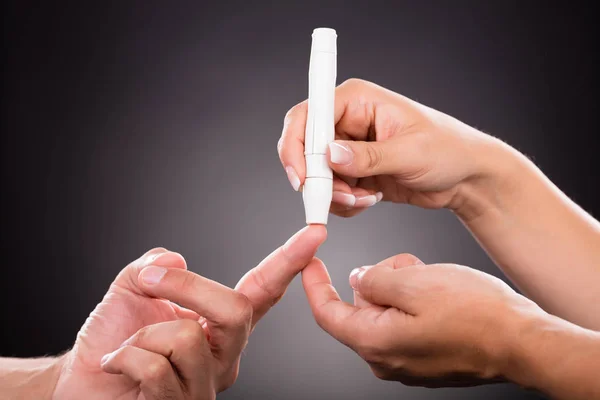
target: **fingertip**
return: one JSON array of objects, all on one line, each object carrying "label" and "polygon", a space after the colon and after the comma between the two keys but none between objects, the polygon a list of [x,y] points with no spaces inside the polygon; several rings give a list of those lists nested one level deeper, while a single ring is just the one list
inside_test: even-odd
[{"label": "fingertip", "polygon": [[118,372],[113,365],[112,361],[114,360],[117,351],[113,351],[115,352],[108,353],[104,355],[100,361],[100,366],[103,371],[107,373],[113,374],[118,373]]},{"label": "fingertip", "polygon": [[319,245],[325,242],[327,238],[328,233],[327,230],[326,225],[320,224],[310,224],[305,228],[309,233],[311,235],[312,239],[316,241]]},{"label": "fingertip", "polygon": [[169,250],[163,247],[159,246],[151,249],[144,254],[145,255],[160,253],[163,253],[168,251]]},{"label": "fingertip", "polygon": [[304,227],[291,237],[283,246],[283,251],[287,254],[289,258],[298,259],[305,257],[310,254],[312,257],[318,248],[327,238],[327,230],[324,225],[312,224]]},{"label": "fingertip", "polygon": [[147,262],[156,258],[162,254],[168,252],[167,248],[161,247],[156,247],[149,250],[142,255],[137,261],[140,262]]},{"label": "fingertip", "polygon": [[346,170],[348,166],[352,163],[354,159],[354,155],[347,141],[341,140],[337,140],[330,142],[326,150],[328,162],[331,168],[335,170],[341,169]]},{"label": "fingertip", "polygon": [[332,194],[332,202],[336,203],[347,208],[353,208],[355,205],[357,200],[355,196],[351,193],[349,193],[338,191],[334,191]]},{"label": "fingertip", "polygon": [[351,287],[355,290],[360,290],[360,283],[364,275],[369,269],[373,268],[373,266],[362,266],[364,267],[356,268],[350,272],[349,281]]},{"label": "fingertip", "polygon": [[168,268],[172,268],[187,269],[187,264],[185,258],[181,254],[176,252],[169,251],[164,253],[159,254],[156,258],[151,261],[152,265],[164,267]]}]

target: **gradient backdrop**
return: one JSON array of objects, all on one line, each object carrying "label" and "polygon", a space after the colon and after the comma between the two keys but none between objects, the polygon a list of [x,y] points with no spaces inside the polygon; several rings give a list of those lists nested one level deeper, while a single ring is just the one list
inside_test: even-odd
[{"label": "gradient backdrop", "polygon": [[[71,347],[77,331],[121,268],[153,246],[163,246],[184,254],[192,271],[231,286],[248,270],[305,224],[301,196],[291,190],[275,151],[286,110],[307,96],[307,73],[312,29],[323,25],[338,29],[338,83],[353,76],[370,80],[446,112],[499,137],[531,156],[562,189],[588,210],[600,215],[600,205],[595,197],[600,169],[595,158],[597,147],[590,140],[595,134],[598,103],[591,90],[597,85],[593,12],[570,3],[561,7],[512,1],[493,6],[484,2],[355,2],[206,2],[105,2],[102,6],[15,2],[3,5],[3,41],[1,177],[1,356],[30,356],[53,354]],[[510,385],[463,389],[435,390],[408,387],[375,379],[364,362],[317,327],[309,310],[298,278],[282,301],[257,327],[243,358],[239,381],[221,399],[532,399],[538,396]],[[426,211],[402,205],[380,204],[355,219],[331,218],[328,241],[319,252],[343,298],[352,300],[347,278],[351,269],[403,252],[412,252],[427,262],[459,262],[498,276],[502,275],[457,220],[447,211]]]}]

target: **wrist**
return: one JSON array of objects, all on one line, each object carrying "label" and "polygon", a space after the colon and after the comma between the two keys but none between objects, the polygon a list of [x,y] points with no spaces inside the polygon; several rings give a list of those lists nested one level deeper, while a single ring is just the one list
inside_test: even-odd
[{"label": "wrist", "polygon": [[503,373],[506,379],[525,388],[539,391],[555,398],[583,399],[594,398],[600,394],[600,389],[595,374],[590,372],[597,369],[600,358],[600,333],[583,328],[554,316],[540,310],[538,313],[523,313],[515,319],[517,329],[511,343],[509,355]]},{"label": "wrist", "polygon": [[470,147],[468,157],[474,161],[473,171],[470,176],[457,185],[457,192],[454,200],[451,205],[451,210],[467,225],[476,221],[503,214],[513,201],[512,197],[519,193],[523,187],[527,185],[526,181],[535,169],[535,165],[522,154],[507,144],[496,138],[480,133],[481,137],[477,139],[476,145]]},{"label": "wrist", "polygon": [[540,385],[538,379],[536,369],[536,364],[540,361],[536,357],[538,342],[546,329],[552,324],[552,317],[539,308],[533,311],[531,310],[516,310],[509,316],[511,329],[506,341],[505,356],[500,371],[502,376],[507,380],[527,389],[539,389]]},{"label": "wrist", "polygon": [[3,393],[10,394],[9,398],[34,398],[43,400],[52,399],[55,388],[63,368],[67,354],[52,358],[24,359],[4,359],[0,360],[0,369],[2,373],[0,381],[0,389]]}]

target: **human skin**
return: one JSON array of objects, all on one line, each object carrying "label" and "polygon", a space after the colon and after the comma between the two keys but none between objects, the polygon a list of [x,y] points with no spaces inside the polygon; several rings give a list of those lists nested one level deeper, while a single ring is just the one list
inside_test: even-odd
[{"label": "human skin", "polygon": [[86,399],[212,399],[235,382],[239,370],[240,356],[255,325],[283,295],[290,282],[311,259],[327,235],[324,226],[305,227],[245,275],[233,290],[186,270],[186,263],[181,255],[162,248],[153,249],[123,269],[110,287],[104,298],[90,315],[78,334],[74,347],[61,357],[36,359],[0,359],[0,394],[12,399],[81,399],[84,393]]},{"label": "human skin", "polygon": [[[447,208],[455,214],[512,282],[526,295],[548,312],[587,328],[600,331],[600,224],[565,195],[526,157],[508,145],[451,117],[370,82],[352,79],[335,88],[335,118],[336,140],[328,147],[329,164],[334,172],[334,191],[331,213],[350,218],[381,200],[435,209]],[[294,189],[301,190],[305,177],[304,145],[303,141],[308,103],[304,101],[291,109],[286,115],[278,150],[282,164]]]},{"label": "human skin", "polygon": [[350,276],[350,283],[355,292],[354,306],[341,301],[322,262],[316,258],[302,271],[302,279],[309,303],[318,324],[331,335],[352,349],[369,364],[374,374],[380,379],[398,381],[410,386],[443,387],[470,386],[494,382],[511,381],[527,388],[537,390],[557,399],[583,400],[600,398],[600,384],[597,379],[597,372],[600,368],[600,333],[583,328],[547,313],[530,300],[518,294],[502,281],[492,276],[464,266],[449,264],[424,265],[418,258],[408,254],[402,254],[385,260],[374,266],[357,268]]}]

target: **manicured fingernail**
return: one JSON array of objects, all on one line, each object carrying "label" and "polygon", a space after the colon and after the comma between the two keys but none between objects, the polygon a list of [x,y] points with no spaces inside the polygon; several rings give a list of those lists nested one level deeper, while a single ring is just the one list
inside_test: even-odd
[{"label": "manicured fingernail", "polygon": [[167,269],[163,267],[151,266],[145,268],[145,269],[141,271],[141,278],[144,283],[148,285],[154,285],[158,284],[163,277],[167,271]]},{"label": "manicured fingernail", "polygon": [[376,196],[376,201],[379,202],[383,199],[383,194],[382,192],[378,192],[374,195]]},{"label": "manicured fingernail", "polygon": [[353,154],[350,149],[342,145],[332,141],[329,145],[330,155],[330,159],[332,163],[342,165],[348,165],[352,163],[353,159]]},{"label": "manicured fingernail", "polygon": [[352,207],[355,205],[356,201],[356,197],[352,194],[342,192],[338,191],[334,191],[332,197],[332,201],[341,205],[343,205],[347,207]]},{"label": "manicured fingernail", "polygon": [[293,167],[289,166],[288,165],[285,169],[288,179],[292,186],[295,191],[298,191],[300,186],[300,180],[296,172]]},{"label": "manicured fingernail", "polygon": [[373,266],[362,266],[364,267],[356,268],[350,273],[350,277],[349,278],[350,284],[353,289],[356,289],[358,284],[359,279],[361,278],[365,271],[372,267]]},{"label": "manicured fingernail", "polygon": [[358,197],[356,200],[355,207],[359,208],[363,208],[370,207],[374,205],[378,202],[377,197],[376,195],[368,195],[366,196]]}]

